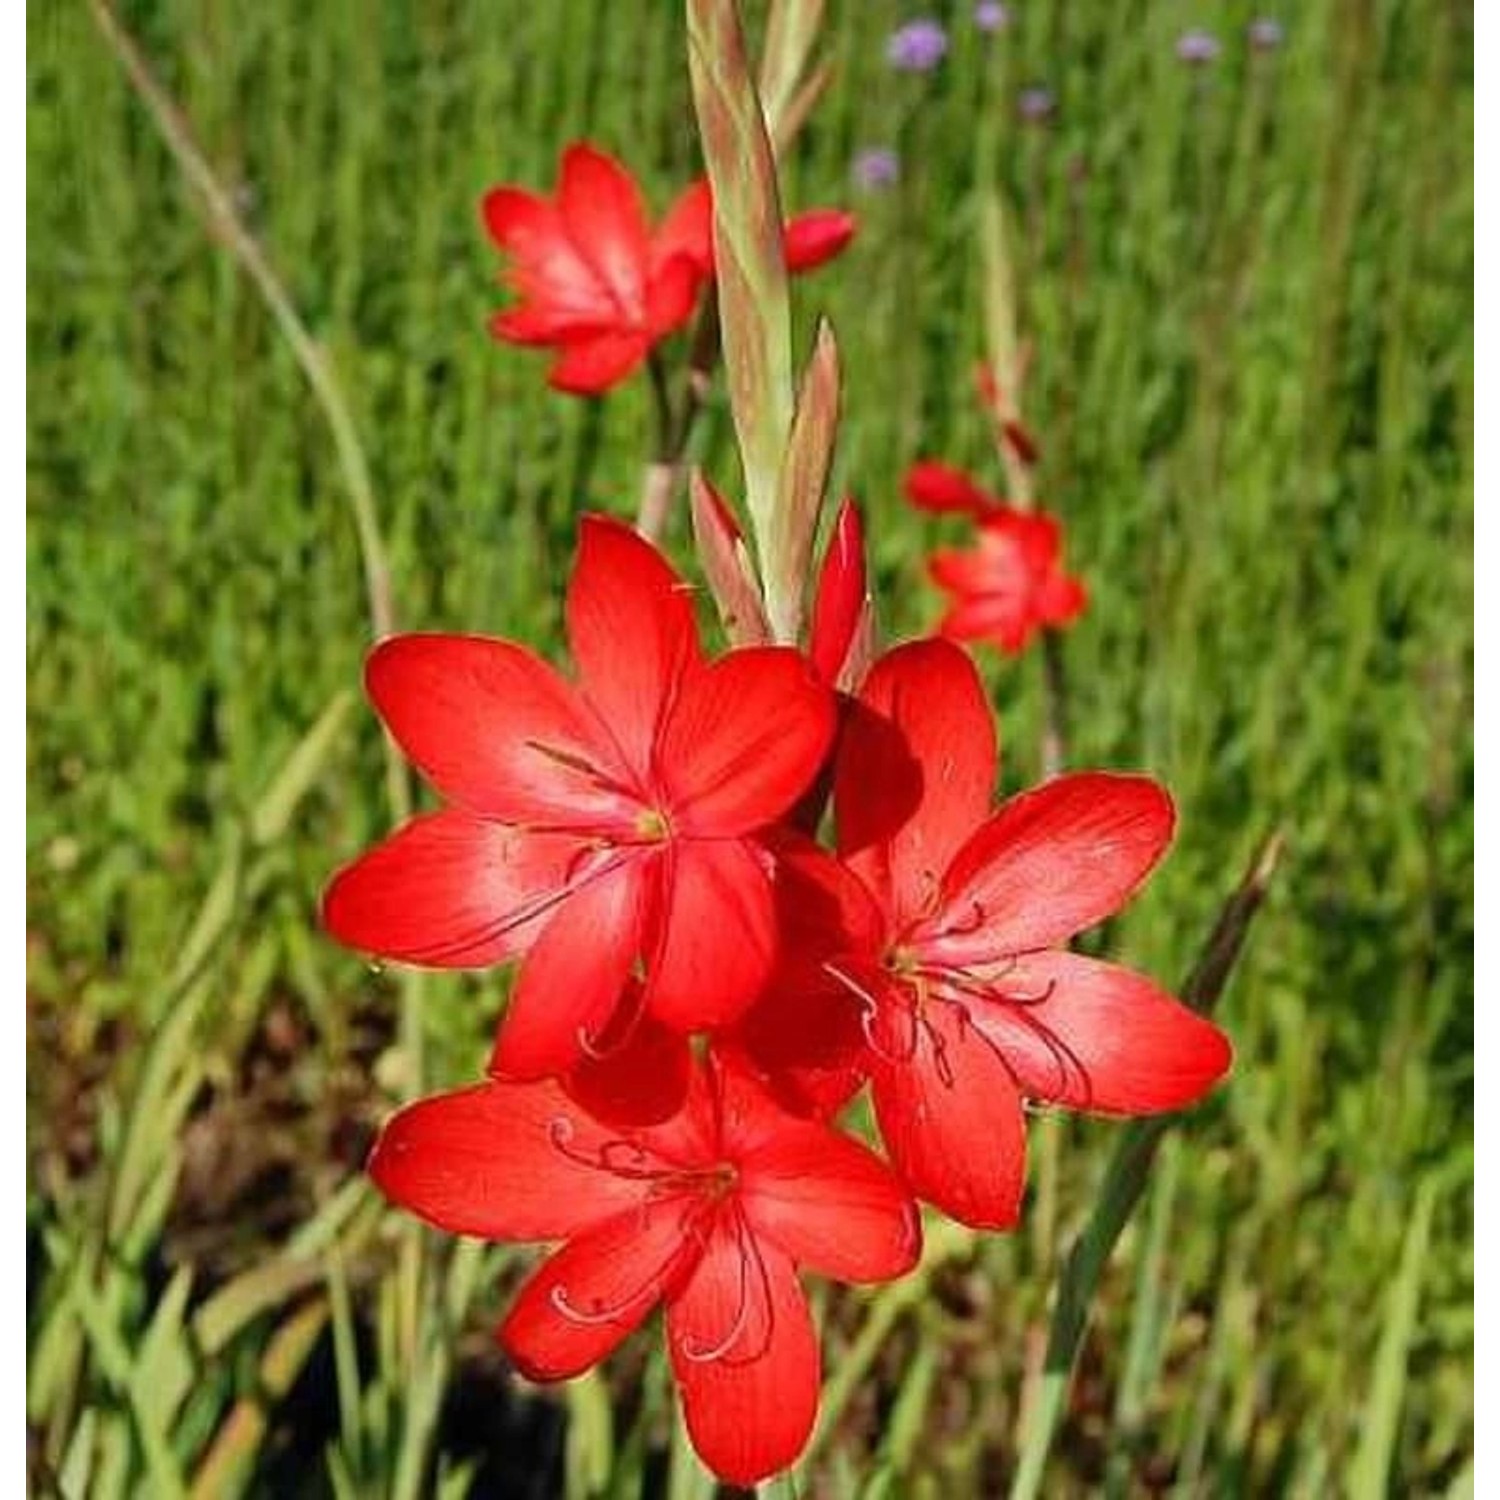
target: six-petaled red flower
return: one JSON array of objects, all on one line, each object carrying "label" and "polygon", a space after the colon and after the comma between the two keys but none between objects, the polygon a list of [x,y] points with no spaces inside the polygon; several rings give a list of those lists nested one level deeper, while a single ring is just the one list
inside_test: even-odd
[{"label": "six-petaled red flower", "polygon": [[863,1146],[823,1125],[789,1115],[740,1069],[711,1062],[695,1066],[681,1110],[655,1126],[633,1127],[596,1115],[556,1082],[488,1082],[411,1104],[386,1125],[369,1167],[388,1198],[446,1231],[505,1241],[562,1241],[521,1290],[498,1335],[520,1371],[543,1382],[576,1376],[603,1359],[661,1303],[668,1348],[693,1444],[710,1468],[728,1483],[748,1486],[794,1462],[809,1438],[818,1405],[820,1358],[816,1334],[797,1273],[800,1266],[849,1283],[889,1280],[913,1268],[920,1248],[920,1228],[911,1198],[887,1167]]},{"label": "six-petaled red flower", "polygon": [[973,547],[939,549],[928,562],[932,579],[952,597],[938,628],[941,634],[953,640],[989,642],[1010,653],[1022,651],[1039,628],[1060,628],[1077,618],[1087,604],[1083,582],[1063,571],[1061,523],[1049,513],[1014,509],[986,491],[964,472],[930,460],[913,465],[906,478],[906,495],[916,507],[935,513],[960,513],[972,516],[977,524]]},{"label": "six-petaled red flower", "polygon": [[[691,316],[701,288],[713,276],[712,199],[706,180],[699,180],[682,193],[657,229],[652,231],[638,185],[618,160],[589,143],[575,143],[564,150],[555,202],[510,184],[491,189],[482,200],[482,217],[490,237],[511,260],[504,277],[519,301],[491,318],[491,333],[509,343],[553,348],[557,355],[547,378],[555,388],[577,394],[599,394],[632,374],[656,343],[682,326]],[[857,228],[853,216],[837,210],[817,210],[793,218],[784,230],[787,265],[793,272],[811,269],[841,252]]]},{"label": "six-petaled red flower", "polygon": [[578,143],[564,151],[556,202],[511,185],[493,188],[482,201],[483,220],[495,244],[512,258],[505,278],[521,300],[491,320],[494,336],[513,343],[552,347],[558,352],[548,380],[557,389],[582,394],[601,393],[637,369],[654,343],[680,327],[691,316],[704,275],[684,237],[682,216],[674,211],[653,235],[637,184],[617,160],[587,143]]},{"label": "six-petaled red flower", "polygon": [[566,626],[579,680],[571,682],[535,654],[511,642],[473,636],[413,635],[393,638],[374,650],[365,674],[371,698],[400,746],[448,803],[442,810],[417,817],[334,879],[325,897],[325,924],[339,940],[372,954],[435,967],[481,967],[526,954],[497,1043],[493,1065],[510,1076],[533,1078],[559,1073],[630,1029],[620,1010],[632,973],[644,965],[643,1011],[684,1032],[731,1022],[756,996],[771,969],[776,949],[771,858],[757,835],[791,807],[819,769],[833,730],[830,695],[798,652],[776,647],[745,648],[705,662],[698,642],[691,596],[661,556],[625,525],[587,516],[566,604]]},{"label": "six-petaled red flower", "polygon": [[851,1067],[871,1077],[877,1123],[894,1163],[918,1196],[972,1227],[1007,1228],[1017,1220],[1024,1180],[1023,1098],[1105,1113],[1136,1114],[1180,1108],[1201,1096],[1226,1072],[1231,1052],[1224,1034],[1136,972],[1066,951],[1066,940],[1117,911],[1140,885],[1170,841],[1175,815],[1165,791],[1144,777],[1097,773],[1065,774],[990,811],[998,758],[990,714],[972,663],[959,649],[939,640],[898,647],[876,663],[843,730],[833,791],[840,866],[810,846],[783,854],[787,890],[804,887],[777,979],[740,1029],[739,1041],[785,1093],[813,1108],[847,1097]]}]

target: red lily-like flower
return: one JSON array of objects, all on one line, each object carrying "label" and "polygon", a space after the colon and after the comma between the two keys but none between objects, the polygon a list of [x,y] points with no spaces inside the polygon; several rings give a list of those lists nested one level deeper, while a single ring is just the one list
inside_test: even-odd
[{"label": "red lily-like flower", "polygon": [[938,627],[941,634],[956,641],[989,641],[1010,654],[1023,650],[1038,629],[1063,627],[1082,613],[1087,601],[1083,582],[1064,572],[1061,560],[1062,534],[1060,521],[1049,513],[1014,509],[983,489],[964,471],[928,460],[912,466],[906,478],[906,495],[916,507],[935,513],[965,513],[976,518],[976,545],[971,549],[939,549],[929,561],[930,577],[953,598]]},{"label": "red lily-like flower", "polygon": [[[494,188],[482,199],[482,220],[496,245],[513,259],[505,278],[521,299],[516,306],[496,314],[489,325],[495,337],[511,343],[552,347],[558,352],[548,378],[555,388],[575,394],[599,394],[633,373],[654,345],[689,320],[702,285],[713,276],[712,199],[706,179],[684,191],[653,234],[637,184],[618,160],[589,143],[575,143],[564,150],[556,202],[511,185]],[[786,227],[787,267],[794,272],[814,268],[840,253],[857,228],[852,214],[820,209],[794,218]]]},{"label": "red lily-like flower", "polygon": [[941,634],[956,641],[989,641],[1010,654],[1023,651],[1037,629],[1062,627],[1078,617],[1087,603],[1083,582],[1063,572],[1061,561],[1061,527],[1056,518],[1036,511],[1003,510],[979,522],[974,549],[939,549],[929,561],[930,577],[953,597],[938,627]]},{"label": "red lily-like flower", "polygon": [[657,1126],[631,1129],[598,1117],[555,1082],[511,1083],[495,1080],[412,1104],[390,1119],[374,1151],[369,1170],[386,1197],[446,1231],[501,1241],[564,1241],[523,1286],[498,1336],[522,1373],[541,1382],[575,1377],[602,1360],[661,1303],[665,1305],[666,1338],[690,1436],[703,1461],[726,1482],[747,1486],[794,1463],[807,1441],[816,1415],[820,1376],[818,1340],[797,1274],[799,1266],[847,1282],[880,1282],[902,1275],[917,1262],[921,1234],[913,1203],[893,1174],[868,1149],[824,1126],[789,1115],[734,1065],[696,1064],[681,1110]]},{"label": "red lily-like flower", "polygon": [[683,236],[694,208],[680,204],[653,236],[637,184],[616,159],[588,143],[577,143],[564,151],[556,203],[511,185],[488,191],[482,202],[483,221],[495,244],[513,258],[506,278],[522,300],[490,321],[495,337],[516,344],[550,346],[558,352],[548,380],[555,388],[578,394],[599,394],[632,373],[654,344],[690,318],[705,274]]},{"label": "red lily-like flower", "polygon": [[1093,772],[1061,776],[989,811],[998,755],[990,714],[972,662],[946,641],[922,641],[895,649],[876,663],[842,732],[833,800],[842,868],[809,849],[787,857],[802,885],[822,885],[822,900],[803,899],[801,927],[786,931],[781,972],[739,1030],[738,1040],[784,1094],[813,1107],[841,1101],[852,1054],[872,1080],[876,1118],[893,1161],[918,1196],[974,1227],[1006,1228],[1018,1219],[1024,1176],[1023,1097],[1106,1114],[1140,1114],[1180,1108],[1201,1096],[1226,1072],[1232,1055],[1225,1035],[1138,973],[1066,951],[1066,940],[1118,910],[1140,885],[1170,841],[1175,815],[1165,791],[1145,777]]},{"label": "red lily-like flower", "polygon": [[526,954],[493,1059],[497,1070],[519,1078],[558,1074],[631,1029],[619,1006],[631,972],[644,962],[643,1010],[684,1033],[727,1024],[753,1000],[772,968],[777,945],[769,855],[755,835],[789,809],[818,770],[834,731],[830,696],[797,651],[774,647],[745,648],[706,663],[699,648],[691,596],[661,555],[626,526],[604,517],[585,517],[566,603],[566,629],[579,677],[575,685],[522,645],[471,635],[407,635],[385,641],[370,656],[365,677],[372,701],[404,751],[449,805],[418,817],[334,878],[324,900],[324,922],[336,938],[359,950],[426,966],[474,968]]}]

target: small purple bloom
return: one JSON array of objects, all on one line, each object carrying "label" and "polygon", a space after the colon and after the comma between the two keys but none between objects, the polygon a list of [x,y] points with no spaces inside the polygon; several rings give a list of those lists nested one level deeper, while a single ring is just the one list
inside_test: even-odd
[{"label": "small purple bloom", "polygon": [[998,0],[979,0],[974,9],[973,18],[975,26],[982,31],[992,33],[1002,31],[1008,27],[1010,20],[1008,8]]},{"label": "small purple bloom", "polygon": [[911,21],[897,29],[888,39],[886,49],[887,60],[892,67],[901,71],[926,72],[937,66],[946,54],[948,46],[947,34],[940,23],[930,18],[922,18]]},{"label": "small purple bloom", "polygon": [[1214,63],[1220,55],[1221,47],[1217,38],[1205,30],[1195,28],[1182,33],[1176,44],[1176,55],[1182,62],[1197,66],[1204,66]]},{"label": "small purple bloom", "polygon": [[1022,90],[1018,97],[1017,104],[1019,114],[1023,121],[1033,124],[1043,124],[1055,113],[1056,103],[1054,96],[1050,90],[1041,86],[1033,86]]},{"label": "small purple bloom", "polygon": [[1248,29],[1248,38],[1253,49],[1263,52],[1273,51],[1280,47],[1286,35],[1281,21],[1271,17],[1261,17],[1252,21]]},{"label": "small purple bloom", "polygon": [[853,160],[851,170],[856,185],[865,190],[875,190],[892,185],[898,180],[900,172],[900,159],[895,151],[887,147],[869,147],[858,152]]}]

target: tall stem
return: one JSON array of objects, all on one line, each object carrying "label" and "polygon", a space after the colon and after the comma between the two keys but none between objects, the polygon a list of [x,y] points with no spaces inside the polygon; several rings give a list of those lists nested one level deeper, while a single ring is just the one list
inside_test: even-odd
[{"label": "tall stem", "polygon": [[656,448],[644,472],[636,529],[651,541],[659,541],[664,534],[682,475],[684,457],[699,415],[710,392],[720,352],[720,338],[716,295],[711,291],[697,322],[679,397],[674,403],[671,391],[669,372],[654,348],[648,359],[656,422]]}]

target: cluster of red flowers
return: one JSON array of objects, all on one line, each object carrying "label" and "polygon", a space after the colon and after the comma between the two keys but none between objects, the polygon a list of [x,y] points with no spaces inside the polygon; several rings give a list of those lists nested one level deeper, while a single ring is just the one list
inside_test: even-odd
[{"label": "cluster of red flowers", "polygon": [[[688,586],[650,544],[613,519],[585,517],[564,615],[575,675],[564,675],[522,645],[475,636],[407,635],[380,644],[368,662],[367,689],[386,726],[443,801],[338,874],[325,896],[325,924],[346,945],[385,958],[444,968],[479,968],[521,960],[485,1081],[407,1106],[384,1129],[370,1171],[390,1199],[449,1232],[560,1245],[523,1287],[499,1335],[519,1369],[538,1380],[572,1377],[604,1357],[659,1304],[692,1442],[722,1479],[747,1485],[794,1462],[813,1428],[820,1381],[819,1345],[798,1277],[802,1269],[849,1282],[885,1282],[913,1268],[920,1250],[919,1200],[970,1226],[1002,1230],[1016,1223],[1024,1190],[1024,1100],[1123,1114],[1175,1109],[1203,1095],[1230,1064],[1225,1036],[1137,973],[1067,951],[1068,939],[1121,908],[1165,851],[1174,824],[1167,793],[1142,776],[1066,774],[992,809],[998,754],[992,716],[970,659],[940,638],[902,645],[850,675],[865,584],[858,520],[846,506],[821,572],[808,649],[754,644],[706,657]],[[868,1082],[885,1160],[840,1126],[841,1111]],[[836,841],[829,851],[815,837],[830,790]],[[573,173],[598,165],[574,153]]]}]

